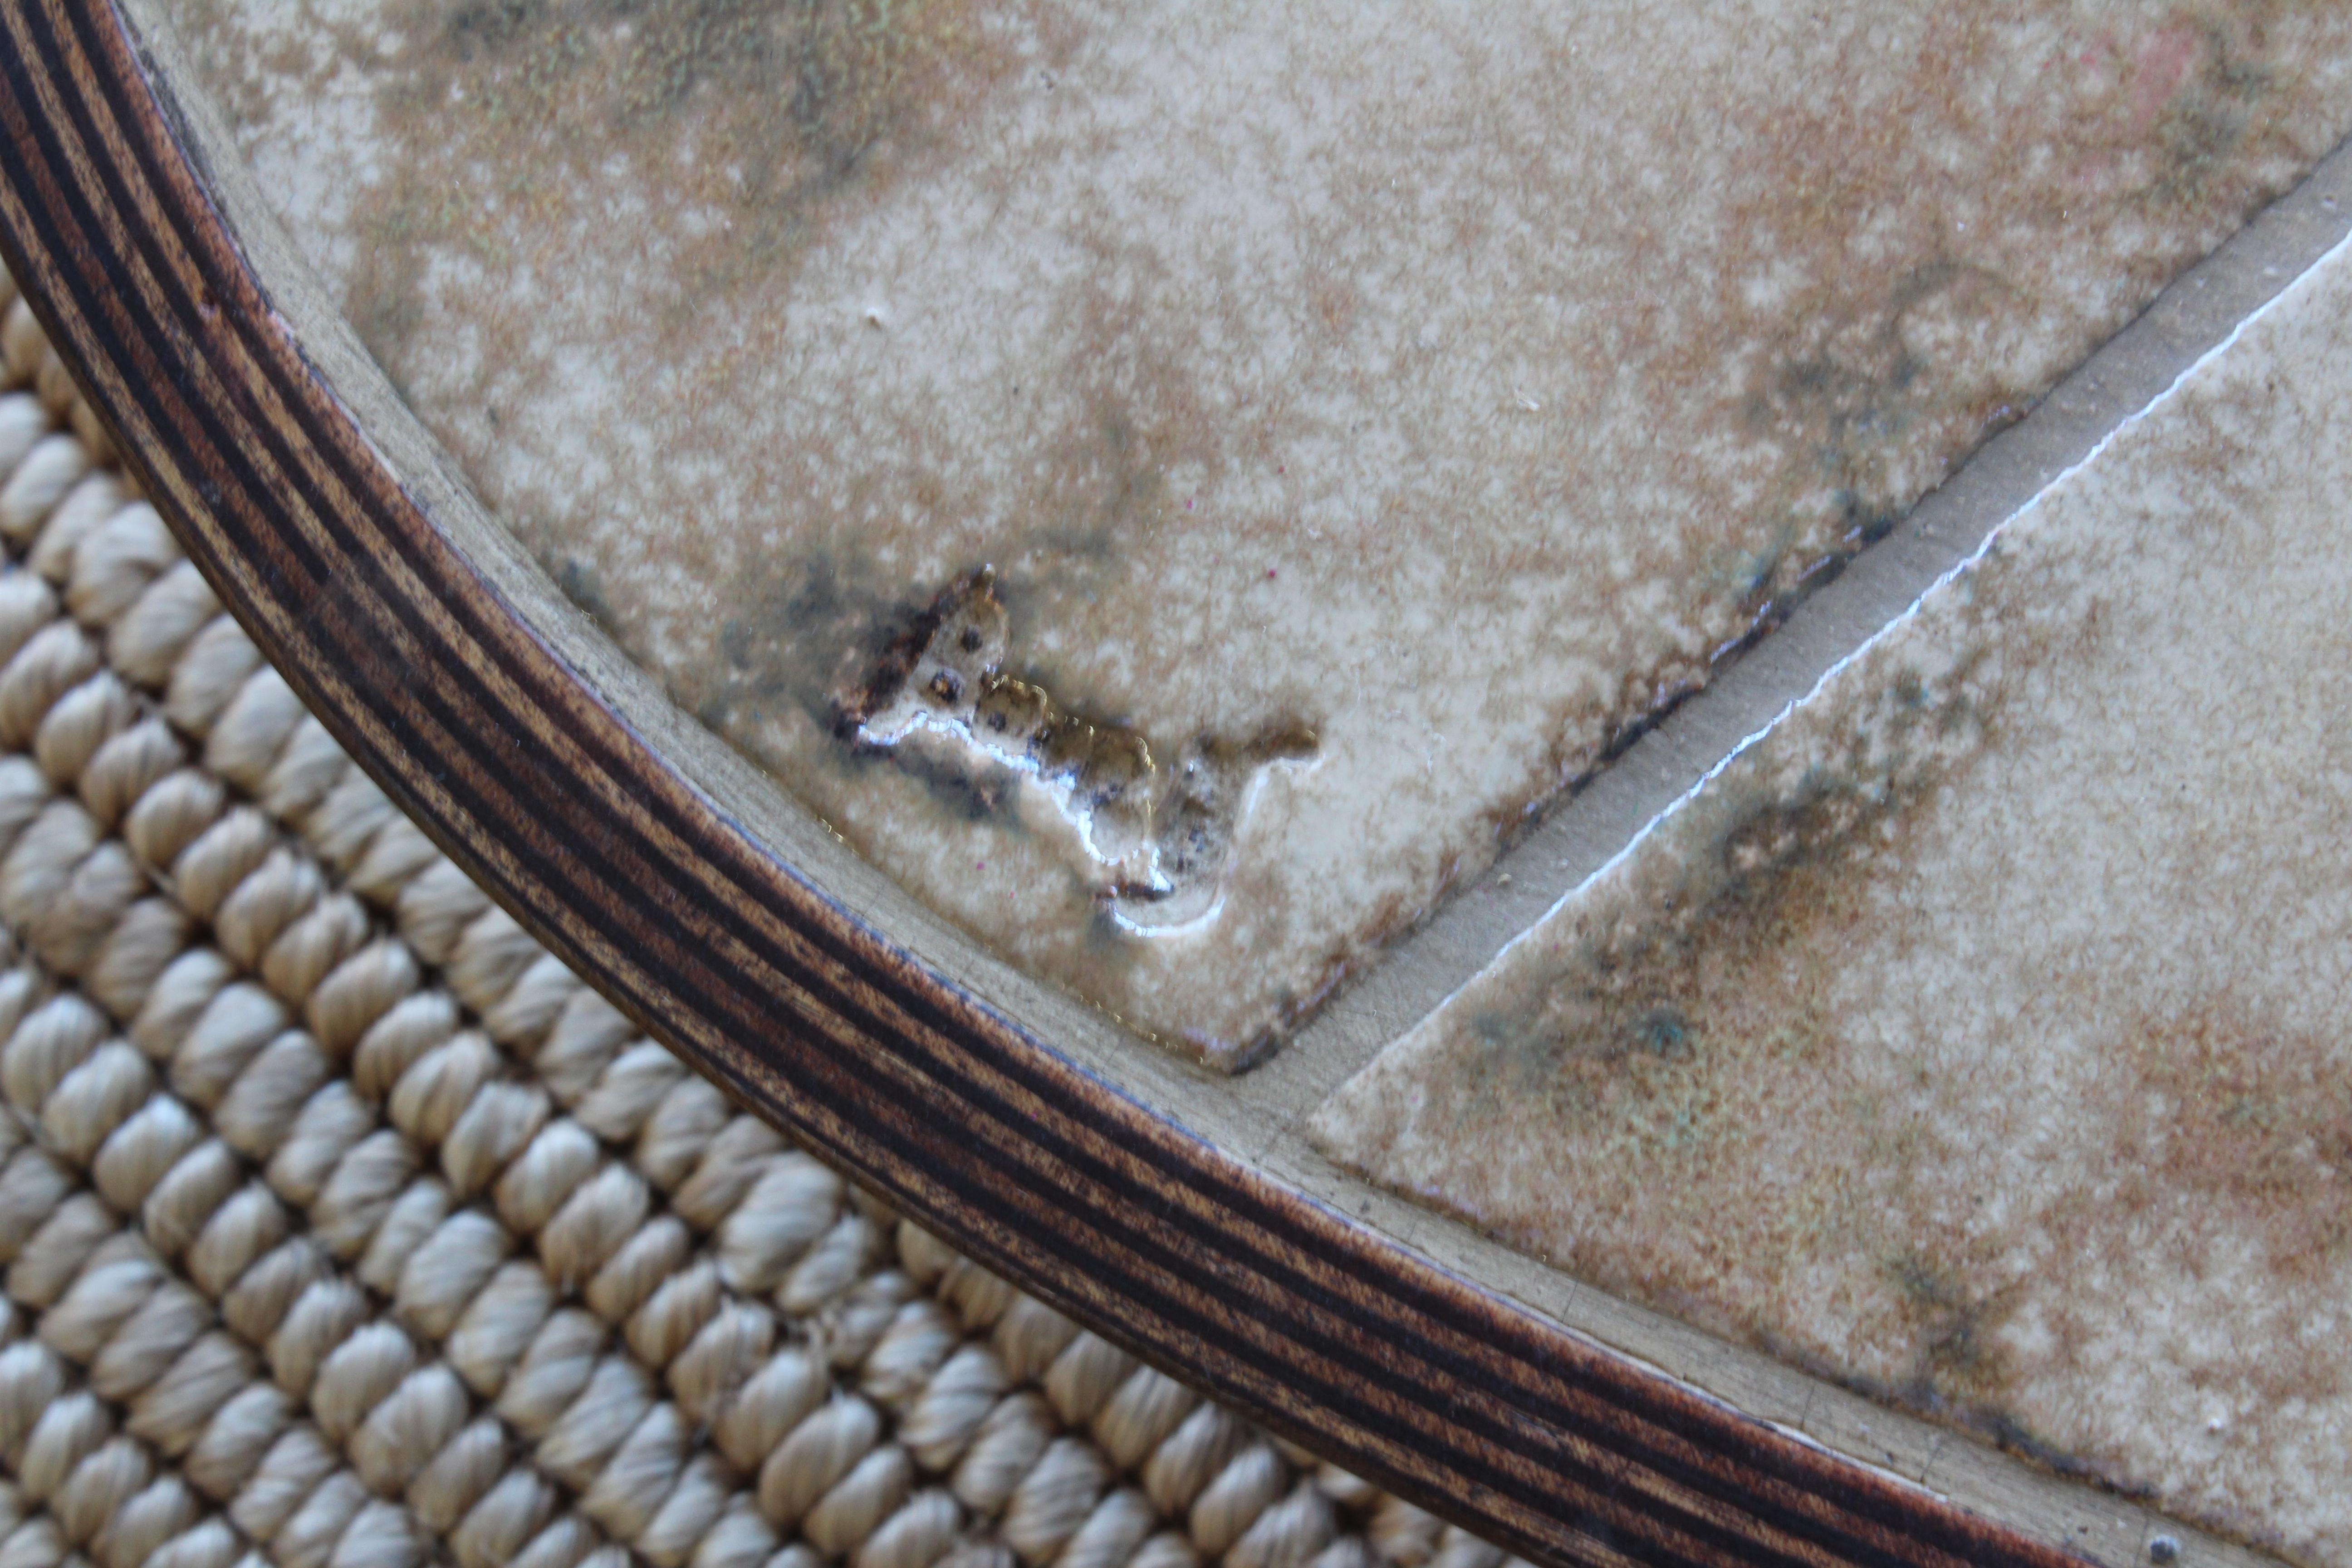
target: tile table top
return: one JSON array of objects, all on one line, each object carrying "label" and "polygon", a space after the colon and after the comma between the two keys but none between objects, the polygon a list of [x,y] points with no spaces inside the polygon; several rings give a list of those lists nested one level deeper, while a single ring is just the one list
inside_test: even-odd
[{"label": "tile table top", "polygon": [[1185,1051],[1230,1067],[1252,1059],[1492,856],[1515,827],[1908,505],[2352,127],[2352,12],[2280,0],[2003,0],[1973,5],[1387,4],[758,4],[179,0],[172,7],[280,216],[409,400],[518,536],[628,652],[885,870],[1006,955]]},{"label": "tile table top", "polygon": [[2352,1563],[2352,1044],[2342,1026],[2352,972],[2352,250],[2339,248],[1736,755],[1322,1108],[1317,1133],[1335,1156],[1601,1285],[2315,1562]]},{"label": "tile table top", "polygon": [[[1703,688],[2352,131],[2352,8],[2285,0],[1619,3],[1169,4],[1169,0],[164,0],[281,223],[408,403],[545,574],[671,695],[893,879],[1013,963],[1215,1069],[1251,1068],[1656,719]],[[2352,248],[2337,248],[2136,415],[1491,960],[1495,935],[1372,1037],[1220,1079],[1137,1052],[1184,1081],[1284,1100],[1277,1144],[1452,1216],[1611,1297],[1905,1408],[2305,1563],[2352,1564]],[[1570,871],[1496,928],[1516,931]]]}]

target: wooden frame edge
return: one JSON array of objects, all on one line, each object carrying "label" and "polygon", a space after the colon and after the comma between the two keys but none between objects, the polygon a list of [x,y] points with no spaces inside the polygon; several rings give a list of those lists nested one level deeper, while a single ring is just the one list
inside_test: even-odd
[{"label": "wooden frame edge", "polygon": [[1357,1472],[1521,1552],[1555,1563],[2058,1564],[2065,1554],[1748,1416],[1479,1289],[1155,1115],[881,936],[727,816],[541,636],[440,528],[276,312],[122,16],[107,0],[0,0],[0,250],[149,493],[221,597],[341,742],[446,850],[557,953],[664,1041],[816,1152],[930,1228],[1108,1338]]}]

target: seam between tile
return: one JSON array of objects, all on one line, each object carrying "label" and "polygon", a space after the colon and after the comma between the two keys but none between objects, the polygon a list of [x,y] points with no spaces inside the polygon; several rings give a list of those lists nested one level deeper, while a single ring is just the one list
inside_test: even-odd
[{"label": "seam between tile", "polygon": [[2352,233],[2352,140],[2325,157],[2302,184],[2254,217],[2074,371],[2019,423],[1990,440],[1889,532],[1788,615],[1784,624],[1728,661],[1713,680],[1579,787],[1562,795],[1530,832],[1329,1003],[1301,1035],[1246,1078],[1242,1096],[1281,1129],[1273,1144],[1311,1163],[1296,1124],[1347,1079],[1476,973],[1733,750],[1912,605],[2000,525],[2161,395],[2186,372]]}]

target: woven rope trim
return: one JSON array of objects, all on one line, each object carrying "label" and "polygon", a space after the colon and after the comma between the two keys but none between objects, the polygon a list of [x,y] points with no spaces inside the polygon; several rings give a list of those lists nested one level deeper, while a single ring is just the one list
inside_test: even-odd
[{"label": "woven rope trim", "polygon": [[226,615],[129,480],[13,284],[0,281],[0,1566],[296,1567],[815,1568],[1502,1568],[1502,1552],[1282,1444],[1017,1291],[845,1184],[643,1037],[494,906],[360,772]]}]

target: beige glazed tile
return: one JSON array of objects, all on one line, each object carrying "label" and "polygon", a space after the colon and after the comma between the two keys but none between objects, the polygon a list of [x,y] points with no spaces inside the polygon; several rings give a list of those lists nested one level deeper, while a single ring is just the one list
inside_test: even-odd
[{"label": "beige glazed tile", "polygon": [[1319,1111],[1316,1136],[1340,1161],[1550,1258],[1583,1279],[1903,1400],[2317,1563],[2352,1563],[2352,255],[2340,248],[1698,787]]},{"label": "beige glazed tile", "polygon": [[174,8],[286,220],[420,413],[549,571],[687,705],[764,763],[859,849],[1012,958],[1204,1058],[1242,1061],[1496,852],[1499,839],[1837,555],[1856,547],[2339,138],[2352,120],[2352,10],[2286,0],[1624,3],[819,0],[819,4],[179,0]]}]

